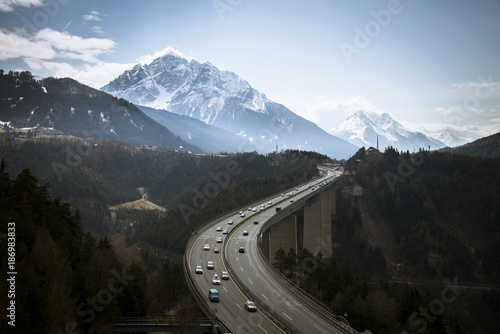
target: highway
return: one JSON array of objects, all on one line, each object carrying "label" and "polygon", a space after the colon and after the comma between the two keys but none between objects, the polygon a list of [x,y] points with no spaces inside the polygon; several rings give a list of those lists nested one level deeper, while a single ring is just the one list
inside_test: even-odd
[{"label": "highway", "polygon": [[[264,227],[264,223],[276,214],[276,206],[280,206],[283,210],[320,189],[319,185],[334,180],[340,176],[340,172],[325,170],[327,175],[292,190],[272,196],[241,210],[246,216],[241,218],[238,210],[202,226],[191,239],[186,250],[185,261],[185,271],[193,283],[193,288],[196,289],[199,301],[227,326],[232,333],[350,333],[355,331],[344,329],[345,325],[320,316],[314,307],[307,307],[307,299],[293,293],[293,288],[271,274],[267,260],[262,257],[258,247],[258,241]],[[229,271],[230,280],[222,280],[220,285],[213,285],[212,280],[214,272],[220,276],[222,271]],[[208,297],[209,288],[216,288],[220,294],[220,302],[209,302]],[[257,312],[248,312],[244,307],[245,300],[254,300],[258,306]],[[203,269],[203,274],[195,274],[195,268],[200,265]],[[207,261],[213,261],[214,269],[207,269]],[[210,250],[203,250],[205,244],[209,244]],[[214,247],[218,247],[220,252],[214,253]],[[240,247],[244,247],[244,253],[240,253]],[[218,237],[222,238],[222,243],[217,242]],[[264,210],[260,211],[261,204],[265,206]],[[249,235],[244,235],[243,231],[247,231]],[[256,219],[260,224],[253,224]],[[222,232],[227,229],[228,235]],[[257,212],[251,211],[254,207]]]}]

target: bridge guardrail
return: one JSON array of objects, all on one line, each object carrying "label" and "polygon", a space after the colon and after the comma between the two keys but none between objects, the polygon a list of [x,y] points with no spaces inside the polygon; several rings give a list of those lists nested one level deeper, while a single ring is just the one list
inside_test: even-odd
[{"label": "bridge guardrail", "polygon": [[[214,320],[224,328],[226,332],[231,333],[232,331],[230,327],[212,311],[207,302],[205,296],[200,293],[197,288],[189,270],[188,260],[188,252],[186,251],[183,260],[183,270],[190,290],[207,317]],[[259,246],[257,245],[259,254],[264,261],[262,261],[266,266],[266,270],[275,278],[277,273],[282,276],[278,279],[274,278],[280,285],[285,286],[285,289],[290,293],[295,295],[293,291],[290,287],[286,287],[287,283],[295,287],[296,285],[285,277],[278,271],[272,265],[264,256]],[[237,209],[229,213],[222,214],[208,221],[194,230],[186,245],[186,249],[190,249],[199,231],[209,225],[216,221],[226,219],[233,215]],[[312,304],[321,303],[315,299],[297,286],[298,291],[302,291],[301,296],[301,300],[308,300],[313,299]],[[272,320],[276,322],[276,318],[267,311],[264,313]],[[251,207],[263,201],[263,199],[258,200],[248,205]],[[280,212],[272,217],[266,224],[285,212]],[[317,310],[324,309],[321,313],[325,312],[326,306],[323,305],[315,309]],[[276,196],[276,194],[264,198],[265,201]],[[288,328],[283,328],[283,324],[281,323],[281,328],[286,331],[289,332]],[[240,210],[244,211],[246,207],[240,207]],[[237,286],[242,290],[240,284]],[[317,313],[313,307],[312,311]],[[335,316],[331,312],[330,313],[334,318]],[[246,294],[245,290],[241,291]],[[304,184],[308,183],[311,181],[303,183]],[[286,283],[282,284],[284,280]],[[309,300],[308,304],[312,302]],[[223,261],[226,262],[224,257]],[[225,245],[226,240],[224,240]]]},{"label": "bridge guardrail", "polygon": [[[264,255],[259,245],[261,242],[260,236],[257,242],[258,253],[262,264],[264,264],[264,268],[273,279],[285,290],[290,294],[294,296],[306,305],[310,309],[334,327],[347,333],[359,333],[350,327],[346,328],[344,323],[336,319],[339,316],[336,316],[322,303],[310,295],[289,279],[276,269]],[[261,228],[261,232],[267,229],[267,227],[280,220],[290,213],[288,212],[293,210],[293,206],[288,210],[283,210],[276,214],[263,224]],[[306,200],[317,195],[317,192],[303,199]],[[331,182],[338,181],[341,177],[338,177]]]}]

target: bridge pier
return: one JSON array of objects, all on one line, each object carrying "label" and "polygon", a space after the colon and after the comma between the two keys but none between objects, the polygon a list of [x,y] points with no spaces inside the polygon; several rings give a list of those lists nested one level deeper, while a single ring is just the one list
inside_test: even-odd
[{"label": "bridge pier", "polygon": [[332,202],[335,196],[332,192],[332,187],[331,186],[319,195],[319,198],[310,206],[305,206],[304,221],[304,236],[303,247],[306,248],[316,256],[319,252],[323,255],[332,255],[332,233],[331,224],[333,211],[332,210]]},{"label": "bridge pier", "polygon": [[324,256],[329,256],[333,254],[332,222],[336,219],[336,193],[340,187],[336,184],[333,184],[324,189],[319,194],[306,201],[300,209],[295,209],[293,213],[273,225],[263,233],[260,246],[263,253],[270,262],[274,262],[276,252],[281,247],[287,252],[292,248],[298,253],[305,247],[316,256],[319,252]]},{"label": "bridge pier", "polygon": [[292,247],[296,253],[298,248],[297,241],[297,216],[292,214],[275,224],[263,234],[261,248],[264,254],[270,262],[274,261],[276,252],[278,251],[281,246],[287,253]]}]

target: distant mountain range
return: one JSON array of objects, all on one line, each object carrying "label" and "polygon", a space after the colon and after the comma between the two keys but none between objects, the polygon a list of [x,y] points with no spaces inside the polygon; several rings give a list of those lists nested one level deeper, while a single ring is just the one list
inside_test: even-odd
[{"label": "distant mountain range", "polygon": [[457,147],[451,148],[445,148],[440,151],[461,155],[475,156],[479,156],[487,158],[500,158],[500,133],[498,133],[493,135],[479,139],[474,141]]},{"label": "distant mountain range", "polygon": [[61,79],[50,78],[39,80],[34,79],[29,72],[3,74],[3,70],[0,79],[0,119],[7,128],[29,128],[41,133],[72,135],[77,137],[88,138],[114,139],[128,142],[136,146],[147,145],[169,150],[182,149],[198,152],[203,150],[181,139],[166,128],[153,120],[131,103],[123,99],[118,99],[106,93],[89,87],[69,78]]},{"label": "distant mountain range", "polygon": [[[299,149],[319,152],[334,158],[349,158],[358,148],[354,145],[327,133],[315,124],[297,115],[281,104],[272,101],[234,73],[220,70],[208,62],[202,64],[194,60],[189,60],[174,54],[167,54],[146,65],[138,64],[118,77],[102,88],[103,91],[128,100],[137,105],[144,106],[158,110],[143,109],[146,113],[168,127],[166,117],[161,117],[160,109],[199,120],[208,125],[214,126],[246,140],[241,145],[239,151],[256,149],[263,153],[281,149]],[[234,146],[233,137],[227,137],[226,141]]]},{"label": "distant mountain range", "polygon": [[346,140],[355,145],[369,147],[377,147],[377,140],[379,149],[382,151],[389,146],[397,149],[400,151],[415,151],[421,148],[434,150],[447,146],[442,141],[432,138],[420,132],[410,130],[392,118],[389,114],[385,113],[380,115],[372,112],[361,111],[357,111],[336,127],[330,132],[334,135]]}]

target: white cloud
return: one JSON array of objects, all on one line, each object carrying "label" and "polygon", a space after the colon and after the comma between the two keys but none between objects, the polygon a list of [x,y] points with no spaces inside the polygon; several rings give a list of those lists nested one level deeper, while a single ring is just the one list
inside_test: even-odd
[{"label": "white cloud", "polygon": [[339,124],[355,112],[360,110],[373,112],[379,114],[385,112],[380,109],[373,103],[367,99],[359,95],[344,96],[334,93],[326,96],[309,94],[301,92],[293,91],[295,101],[287,104],[290,109],[301,116],[317,124],[326,131],[331,131],[335,126]]},{"label": "white cloud", "polygon": [[90,14],[82,15],[82,19],[85,21],[100,21],[102,20],[101,16],[103,15],[96,11],[91,11],[91,13]]},{"label": "white cloud", "polygon": [[39,7],[44,5],[44,0],[0,0],[0,12],[12,12],[16,6],[25,7]]},{"label": "white cloud", "polygon": [[35,58],[48,60],[58,58],[75,60],[79,60],[87,62],[98,62],[97,56],[111,52],[115,46],[115,42],[109,39],[89,38],[84,38],[77,36],[73,36],[66,32],[61,32],[46,28],[30,36],[25,37],[26,35],[24,31],[11,32],[5,29],[0,29],[0,43],[3,47],[0,50],[0,60],[4,60],[16,58]]},{"label": "white cloud", "polygon": [[24,60],[29,67],[34,70],[42,71],[44,70],[50,72],[52,76],[59,78],[69,77],[94,88],[99,89],[121,74],[126,70],[131,68],[134,64],[107,63],[99,62],[92,64],[85,64],[82,66],[74,66],[66,62],[53,62],[30,58]]},{"label": "white cloud", "polygon": [[167,47],[159,51],[157,51],[150,55],[144,55],[140,56],[138,62],[142,64],[149,64],[154,60],[159,57],[165,56],[165,55],[169,54],[173,54],[177,56],[185,58],[189,61],[190,61],[196,58],[189,56],[188,56],[170,46]]},{"label": "white cloud", "polygon": [[0,29],[0,45],[3,45],[0,49],[0,60],[5,60],[23,57],[37,57],[43,59],[50,59],[56,57],[57,53],[52,47],[49,42],[39,39],[33,37],[29,38],[22,36],[21,32],[11,32],[5,29]]},{"label": "white cloud", "polygon": [[101,27],[97,26],[94,26],[90,28],[92,31],[100,35],[105,35],[106,33]]}]

